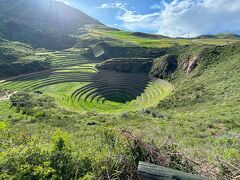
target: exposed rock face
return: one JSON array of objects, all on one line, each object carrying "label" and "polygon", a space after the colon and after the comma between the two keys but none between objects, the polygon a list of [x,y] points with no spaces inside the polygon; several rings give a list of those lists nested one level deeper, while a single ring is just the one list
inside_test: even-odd
[{"label": "exposed rock face", "polygon": [[97,64],[97,69],[102,70],[107,70],[121,72],[138,73],[149,73],[151,69],[153,62],[153,60],[151,59],[145,59],[141,58],[137,59],[129,59],[120,58],[116,59],[112,59],[105,61],[105,62],[98,65]]},{"label": "exposed rock face", "polygon": [[194,56],[190,58],[190,57],[183,63],[183,67],[184,71],[186,71],[187,74],[189,74],[197,67],[198,63],[201,58],[200,59],[200,55],[196,55]]},{"label": "exposed rock face", "polygon": [[169,77],[177,68],[178,66],[178,62],[176,57],[172,55],[165,55],[165,56],[158,58],[154,60],[152,69],[151,70],[151,74],[152,76],[164,79]]}]

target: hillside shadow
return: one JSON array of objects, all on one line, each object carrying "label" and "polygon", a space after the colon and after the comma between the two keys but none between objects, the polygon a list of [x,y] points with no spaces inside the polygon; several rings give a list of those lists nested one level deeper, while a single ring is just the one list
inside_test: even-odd
[{"label": "hillside shadow", "polygon": [[35,72],[17,75],[16,76],[7,78],[6,82],[16,82],[20,81],[19,82],[23,81],[36,80],[36,81],[39,80],[46,78],[49,78],[52,74],[53,76],[54,71],[48,70],[45,70],[41,71],[37,71]]},{"label": "hillside shadow", "polygon": [[144,92],[147,86],[150,81],[150,77],[146,74],[124,73],[117,72],[113,71],[104,71],[106,70],[96,73],[92,78],[92,83],[88,85],[95,89],[94,92],[95,96],[102,97],[103,99],[115,102],[124,103],[134,100]]}]

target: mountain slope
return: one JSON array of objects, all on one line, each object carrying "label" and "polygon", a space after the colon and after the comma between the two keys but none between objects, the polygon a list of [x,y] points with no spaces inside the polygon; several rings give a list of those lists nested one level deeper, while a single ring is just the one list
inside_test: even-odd
[{"label": "mountain slope", "polygon": [[195,38],[200,39],[212,38],[215,39],[213,38],[222,39],[240,39],[240,36],[235,34],[227,33],[221,33],[223,34],[219,34],[211,35],[212,34],[206,35],[202,35]]},{"label": "mountain slope", "polygon": [[30,44],[35,47],[41,47],[49,49],[63,49],[71,47],[76,43],[76,39],[70,35],[77,33],[79,28],[83,27],[90,24],[93,25],[102,25],[101,23],[94,19],[88,16],[79,10],[73,8],[63,3],[52,0],[2,0],[0,3],[0,35],[4,38],[10,40],[19,41]]}]

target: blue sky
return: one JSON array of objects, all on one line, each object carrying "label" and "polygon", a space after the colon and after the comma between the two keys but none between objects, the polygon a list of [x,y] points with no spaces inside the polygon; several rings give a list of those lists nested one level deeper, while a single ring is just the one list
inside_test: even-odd
[{"label": "blue sky", "polygon": [[[119,1],[109,0],[69,0],[71,5],[77,7],[89,15],[99,20],[105,24],[109,26],[116,27],[127,30],[130,28],[126,27],[125,26],[123,20],[120,19],[121,15],[122,17],[126,11],[133,12],[136,14],[150,14],[155,12],[159,12],[159,9],[154,9],[150,8],[151,6],[160,4],[159,3],[159,1],[153,0],[132,0],[128,1],[124,0],[117,0]],[[146,31],[152,32],[154,32],[154,30],[148,30]],[[145,31],[147,30],[145,29],[138,29],[140,30]]]},{"label": "blue sky", "polygon": [[185,37],[192,37],[204,34],[231,33],[240,34],[240,0],[60,0],[81,10],[91,16],[99,20],[103,23],[109,26],[131,31],[137,31],[160,34],[174,37],[178,36]]}]

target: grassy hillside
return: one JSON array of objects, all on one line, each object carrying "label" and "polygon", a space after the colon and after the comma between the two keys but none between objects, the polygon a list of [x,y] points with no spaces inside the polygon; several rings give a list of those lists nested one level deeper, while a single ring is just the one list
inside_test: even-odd
[{"label": "grassy hillside", "polygon": [[97,25],[101,24],[98,21],[90,17],[79,10],[60,2],[51,0],[1,0],[1,6],[0,13],[2,17],[9,19],[14,18],[28,26],[37,29],[41,31],[45,31],[50,30],[56,32],[63,32],[72,33],[78,31],[78,27],[79,28],[83,27],[88,24]]},{"label": "grassy hillside", "polygon": [[205,38],[212,38],[225,39],[223,38],[228,39],[239,39],[240,37],[239,35],[227,33],[221,33],[223,34],[209,35],[204,35],[197,37],[198,39]]},{"label": "grassy hillside", "polygon": [[0,58],[2,63],[5,62],[11,62],[16,60],[20,57],[27,56],[27,55],[31,55],[33,52],[33,51],[32,47],[22,43],[16,42],[12,42],[4,39],[0,39]]},{"label": "grassy hillside", "polygon": [[[239,85],[239,43],[224,46],[206,45],[190,45],[173,47],[167,50],[165,55],[157,59],[154,66],[158,73],[172,66],[162,66],[162,62],[168,63],[173,57],[177,62],[177,68],[170,72],[164,77],[174,85],[173,93],[163,100],[160,98],[165,87],[151,83],[136,103],[122,103],[132,97],[127,94],[137,93],[144,80],[139,81],[139,75],[131,80],[129,75],[127,82],[120,85],[123,91],[122,96],[120,91],[116,94],[112,93],[115,86],[113,82],[109,85],[109,89],[103,89],[106,85],[101,85],[110,76],[104,76],[101,82],[90,83],[87,74],[95,73],[91,68],[95,64],[86,64],[89,60],[71,52],[39,52],[34,55],[47,55],[56,65],[54,72],[47,72],[28,76],[24,76],[1,83],[2,89],[10,89],[10,92],[21,91],[11,97],[10,101],[5,99],[0,101],[1,137],[2,141],[1,146],[2,151],[0,165],[2,173],[0,178],[18,178],[22,179],[31,178],[48,178],[59,177],[66,178],[75,177],[89,179],[101,179],[121,177],[123,179],[136,177],[134,173],[139,160],[143,160],[188,172],[205,175],[214,179],[232,179],[238,173],[239,147]],[[109,98],[103,105],[101,99],[101,93]],[[78,101],[70,101],[71,93]],[[158,157],[164,157],[164,161],[158,161]],[[1,96],[5,96],[6,91],[2,91]],[[150,104],[157,107],[148,108]],[[157,154],[152,154],[153,149]],[[111,112],[111,116],[105,114]]]},{"label": "grassy hillside", "polygon": [[40,57],[35,55],[35,50],[30,46],[26,44],[12,41],[9,41],[4,39],[0,39],[0,70],[1,68],[0,74],[0,78],[6,78],[11,76],[15,76],[20,74],[24,74],[33,72],[47,69],[51,68],[51,63],[47,61],[48,60],[44,57]]},{"label": "grassy hillside", "polygon": [[[219,35],[211,37],[207,36],[192,39],[176,38],[171,38],[164,36],[158,36],[154,35],[150,36],[147,34],[138,34],[130,32],[117,30],[115,29],[93,28],[90,26],[86,28],[86,32],[94,38],[102,40],[114,46],[118,45],[131,46],[138,46],[145,47],[158,48],[173,47],[179,45],[224,45],[234,43],[240,40],[237,36],[238,35],[235,36]],[[111,40],[115,38],[115,41]]]},{"label": "grassy hillside", "polygon": [[[231,159],[238,164],[240,156],[239,151],[239,135],[240,131],[239,106],[239,100],[240,96],[239,92],[240,88],[239,81],[239,75],[240,70],[239,61],[240,54],[239,47],[240,43],[218,47],[210,46],[204,47],[185,47],[178,51],[174,51],[175,56],[177,56],[179,67],[167,78],[172,82],[175,87],[174,93],[158,105],[158,107],[152,109],[152,111],[156,111],[165,115],[169,119],[165,125],[164,131],[178,142],[188,146],[188,149],[195,149],[192,153],[203,154],[210,157],[220,156],[226,159]],[[187,72],[186,64],[195,61],[197,63],[191,72]]]},{"label": "grassy hillside", "polygon": [[83,27],[88,24],[101,25],[98,21],[88,16],[79,10],[77,10],[63,3],[52,0],[2,0],[0,3],[0,21],[1,19],[0,28],[1,36],[5,38],[10,40],[19,41],[30,44],[35,47],[41,47],[49,49],[64,49],[72,47],[76,43],[76,39],[72,36],[78,32],[79,28]]},{"label": "grassy hillside", "polygon": [[[0,21],[1,36],[8,39],[0,39],[0,75],[3,79],[0,83],[0,179],[136,179],[136,170],[139,161],[146,161],[179,170],[196,174],[204,175],[212,179],[235,179],[239,178],[240,144],[239,138],[240,120],[240,98],[239,71],[240,44],[238,36],[228,35],[206,36],[191,39],[173,38],[162,36],[121,31],[104,27],[91,18],[84,22],[79,18],[86,15],[60,3],[40,0],[36,1],[4,1],[0,1],[1,18],[17,17],[13,20]],[[139,62],[152,64],[150,74],[125,73],[96,69],[96,65],[110,58],[117,64],[115,69],[120,69],[121,61],[134,64]],[[51,17],[52,10],[47,14],[50,18],[42,24],[38,20],[40,13],[46,13],[41,8],[44,3],[52,3],[50,10],[56,6],[61,10],[67,11],[66,18],[76,17],[68,23],[65,17],[59,16],[62,21]],[[22,12],[29,8],[29,3],[37,9],[32,22]],[[74,39],[74,44],[62,41],[63,35]],[[71,29],[62,29],[62,23]],[[77,30],[80,32],[72,36],[68,36]],[[88,22],[95,24],[84,27]],[[48,49],[35,49],[42,46]],[[59,51],[49,49],[66,49]],[[6,35],[8,28],[11,33]],[[18,40],[24,43],[8,40]],[[17,28],[18,32],[13,29]]]}]

